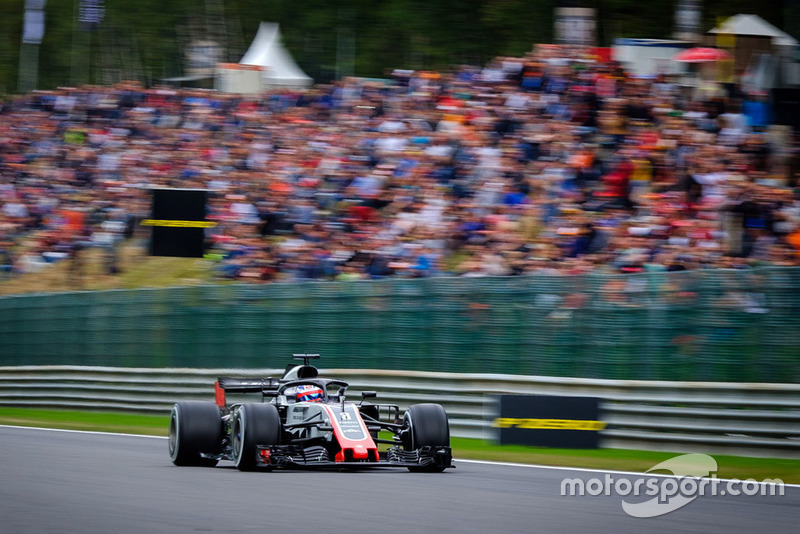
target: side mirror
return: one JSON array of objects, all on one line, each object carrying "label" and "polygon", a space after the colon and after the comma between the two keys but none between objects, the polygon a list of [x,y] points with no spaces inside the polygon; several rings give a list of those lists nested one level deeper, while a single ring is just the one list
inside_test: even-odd
[{"label": "side mirror", "polygon": [[359,404],[360,408],[362,406],[365,400],[369,398],[373,398],[377,397],[377,392],[373,391],[363,391],[361,395],[362,398],[360,403]]}]

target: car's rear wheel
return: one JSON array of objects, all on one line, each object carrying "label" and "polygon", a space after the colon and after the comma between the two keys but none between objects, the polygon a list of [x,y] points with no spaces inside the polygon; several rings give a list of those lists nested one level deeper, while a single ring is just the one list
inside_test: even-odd
[{"label": "car's rear wheel", "polygon": [[251,403],[241,405],[235,414],[232,425],[232,437],[233,461],[237,468],[242,471],[254,470],[257,465],[257,445],[275,445],[279,444],[281,428],[280,418],[277,408],[271,404],[263,404]]},{"label": "car's rear wheel", "polygon": [[[441,405],[430,403],[411,405],[404,414],[404,449],[409,450],[418,450],[424,447],[450,447],[449,423],[445,410]],[[445,467],[434,464],[425,466],[409,467],[412,472],[443,472]]]},{"label": "car's rear wheel", "polygon": [[170,457],[175,465],[184,466],[214,466],[218,463],[218,459],[206,457],[219,454],[221,448],[223,432],[220,410],[213,402],[193,401],[183,401],[175,404],[171,412],[168,442]]}]

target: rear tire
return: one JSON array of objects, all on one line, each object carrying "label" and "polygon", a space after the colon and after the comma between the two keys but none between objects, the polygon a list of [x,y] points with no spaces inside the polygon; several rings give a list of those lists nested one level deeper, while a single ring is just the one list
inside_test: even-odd
[{"label": "rear tire", "polygon": [[[407,428],[406,441],[403,446],[408,450],[417,450],[427,446],[434,447],[450,447],[449,423],[445,410],[441,405],[430,403],[411,405],[404,415],[404,423]],[[409,471],[416,472],[442,472],[447,468],[437,465],[428,465],[430,466],[408,467]]]},{"label": "rear tire", "polygon": [[170,458],[175,465],[182,466],[201,466],[212,467],[219,463],[217,459],[205,457],[201,454],[212,455],[220,454],[223,434],[221,415],[218,407],[213,402],[193,401],[183,401],[175,404],[171,413],[168,443]]},{"label": "rear tire", "polygon": [[277,408],[271,404],[263,404],[251,403],[240,406],[235,414],[231,430],[232,436],[233,462],[240,471],[249,471],[255,469],[258,464],[257,459],[257,445],[275,445],[279,444],[281,429],[280,417]]}]

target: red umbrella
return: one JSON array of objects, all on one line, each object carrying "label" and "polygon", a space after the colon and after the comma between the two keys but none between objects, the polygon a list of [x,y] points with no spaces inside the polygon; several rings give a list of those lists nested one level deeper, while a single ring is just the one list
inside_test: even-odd
[{"label": "red umbrella", "polygon": [[724,50],[715,48],[705,47],[697,47],[684,50],[672,57],[674,61],[689,63],[697,63],[712,62],[722,60],[732,59],[732,55]]}]

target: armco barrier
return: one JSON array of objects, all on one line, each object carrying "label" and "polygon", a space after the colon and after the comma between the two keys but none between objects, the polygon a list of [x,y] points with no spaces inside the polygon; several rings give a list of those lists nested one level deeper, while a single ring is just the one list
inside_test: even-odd
[{"label": "armco barrier", "polygon": [[[398,404],[403,408],[416,402],[436,402],[444,405],[450,417],[452,434],[461,437],[492,438],[493,393],[541,394],[575,396],[593,396],[601,398],[602,418],[609,424],[602,434],[603,447],[655,450],[719,452],[748,455],[800,458],[800,384],[762,384],[630,381],[520,376],[514,375],[437,373],[429,372],[331,369],[322,371],[326,376],[339,377],[351,383],[350,398],[357,399],[360,391],[377,390],[379,401]],[[281,370],[201,369],[146,369],[72,366],[0,366],[0,406],[65,408],[159,413],[166,414],[175,401],[185,399],[213,399],[213,383],[218,376],[280,376]]]}]

